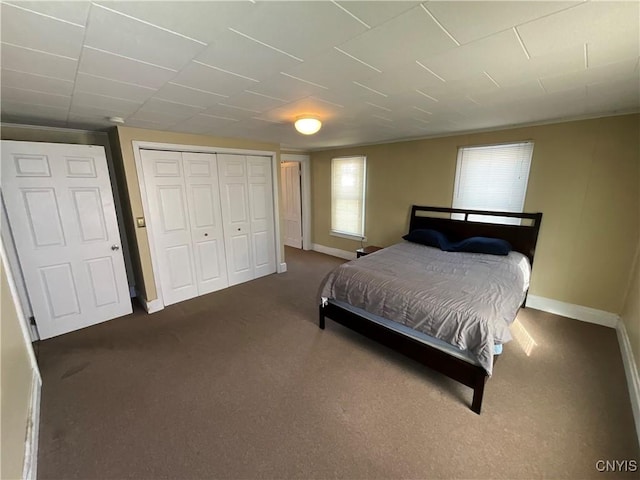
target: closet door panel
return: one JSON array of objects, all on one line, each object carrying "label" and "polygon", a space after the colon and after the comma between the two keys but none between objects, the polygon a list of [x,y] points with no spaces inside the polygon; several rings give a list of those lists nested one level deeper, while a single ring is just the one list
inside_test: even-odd
[{"label": "closet door panel", "polygon": [[242,273],[249,272],[251,269],[250,258],[249,256],[250,248],[248,235],[237,235],[232,238],[233,251],[233,263],[235,272]]},{"label": "closet door panel", "polygon": [[184,187],[181,185],[158,185],[156,189],[158,200],[159,217],[161,221],[161,231],[165,234],[178,231],[185,234],[188,233],[188,227],[186,224],[186,212],[184,198]]},{"label": "closet door panel", "polygon": [[188,194],[188,207],[192,238],[198,290],[200,295],[212,292],[227,287],[228,283],[222,219],[220,204],[220,193],[216,158],[215,154],[193,153],[182,153],[185,175],[185,182]]},{"label": "closet door panel", "polygon": [[218,154],[218,165],[221,194],[221,201],[224,237],[227,256],[227,267],[229,284],[233,285],[254,279],[252,246],[250,235],[251,235],[248,199],[247,166],[246,158],[241,155]]},{"label": "closet door panel", "polygon": [[169,278],[172,290],[178,290],[187,287],[193,286],[193,272],[191,268],[191,252],[188,244],[183,244],[170,247],[166,249],[167,266],[169,271]]},{"label": "closet door panel", "polygon": [[[226,270],[221,269],[220,265],[219,254],[220,250],[224,251],[224,247],[216,240],[200,242],[196,244],[196,255],[199,267],[199,275],[201,284],[210,284],[223,278],[225,281],[220,283],[226,283]],[[221,285],[213,291],[228,286],[228,285]],[[202,291],[201,294],[210,293],[207,291]]]},{"label": "closet door panel", "polygon": [[253,260],[254,277],[256,278],[276,272],[274,212],[271,161],[270,157],[248,156],[247,161],[249,192],[249,203],[251,238],[251,246],[254,253]]},{"label": "closet door panel", "polygon": [[146,192],[150,211],[155,253],[158,264],[163,300],[166,306],[194,297],[198,295],[198,286],[195,274],[190,222],[187,207],[188,203],[182,161],[182,154],[178,152],[142,150],[141,154]]}]

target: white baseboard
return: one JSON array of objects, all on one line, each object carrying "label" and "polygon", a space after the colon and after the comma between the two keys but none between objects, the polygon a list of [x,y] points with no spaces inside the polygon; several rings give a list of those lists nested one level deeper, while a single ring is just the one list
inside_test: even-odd
[{"label": "white baseboard", "polygon": [[616,314],[579,305],[571,304],[548,298],[531,295],[527,296],[526,306],[532,308],[559,315],[612,328],[616,328],[620,317]]},{"label": "white baseboard", "polygon": [[37,371],[33,370],[32,379],[31,400],[29,410],[29,415],[27,421],[27,429],[25,443],[24,461],[22,478],[26,480],[36,480],[37,476],[37,469],[39,430],[40,414],[41,384],[41,380]]},{"label": "white baseboard", "polygon": [[326,246],[318,244],[313,244],[312,246],[314,251],[325,254],[349,260],[352,260],[356,259],[356,251],[347,251]]},{"label": "white baseboard", "polygon": [[142,298],[142,302],[144,307],[147,312],[147,313],[151,314],[159,311],[165,308],[164,307],[164,306],[160,300],[161,299],[156,299],[151,301],[147,301],[143,299]]},{"label": "white baseboard", "polygon": [[279,264],[277,271],[277,273],[283,273],[287,272],[287,266],[286,262],[283,262]]},{"label": "white baseboard", "polygon": [[619,320],[616,327],[622,358],[626,376],[631,403],[635,423],[636,433],[640,444],[640,378],[632,349],[625,325],[623,321]]},{"label": "white baseboard", "polygon": [[34,342],[40,340],[39,333],[38,333],[36,325],[29,323],[29,332],[31,340],[31,342]]}]

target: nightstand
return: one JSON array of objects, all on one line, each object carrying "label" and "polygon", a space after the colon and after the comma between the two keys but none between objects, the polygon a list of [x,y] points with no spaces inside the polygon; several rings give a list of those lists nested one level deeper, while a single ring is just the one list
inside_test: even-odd
[{"label": "nightstand", "polygon": [[366,247],[360,248],[356,250],[357,258],[359,258],[375,252],[382,249],[384,247],[375,246],[371,245]]}]

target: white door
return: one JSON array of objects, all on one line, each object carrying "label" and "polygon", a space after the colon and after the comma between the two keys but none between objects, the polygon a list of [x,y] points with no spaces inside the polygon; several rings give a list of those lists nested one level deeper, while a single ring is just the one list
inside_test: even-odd
[{"label": "white door", "polygon": [[185,184],[181,152],[141,150],[144,180],[151,218],[151,225],[156,256],[158,264],[163,299],[165,306],[198,296],[198,290],[195,272]]},{"label": "white door", "polygon": [[254,279],[276,272],[273,192],[271,164],[271,158],[259,156],[246,156],[247,160],[250,224],[253,259]]},{"label": "white door", "polygon": [[144,180],[151,218],[151,224],[164,304],[169,305],[220,289],[228,286],[218,188],[216,160],[214,154],[186,153],[167,151],[141,150]]},{"label": "white door", "polygon": [[45,339],[128,314],[132,311],[120,238],[104,149],[100,146],[94,146],[2,141],[2,191],[13,236],[40,337]]},{"label": "white door", "polygon": [[182,153],[188,202],[188,206],[197,283],[199,296],[208,293],[228,287],[227,271],[220,203],[217,163],[215,154],[191,153]]},{"label": "white door", "polygon": [[224,236],[227,255],[227,263],[229,284],[234,285],[254,279],[254,260],[252,252],[251,226],[248,199],[247,164],[246,158],[242,155],[218,154],[218,163]]},{"label": "white door", "polygon": [[302,248],[302,218],[301,199],[300,176],[300,162],[283,162],[281,166],[282,190],[282,197],[284,216],[284,244],[296,248]]}]

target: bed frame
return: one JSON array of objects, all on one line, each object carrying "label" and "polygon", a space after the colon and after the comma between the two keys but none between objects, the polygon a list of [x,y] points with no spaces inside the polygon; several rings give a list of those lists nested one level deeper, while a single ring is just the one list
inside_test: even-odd
[{"label": "bed frame", "polygon": [[[455,241],[474,236],[484,236],[504,239],[510,242],[513,249],[527,256],[532,266],[541,221],[543,213],[533,213],[493,212],[439,207],[417,206],[413,205],[408,230],[431,228],[443,232],[450,240]],[[324,330],[326,317],[429,367],[473,389],[474,393],[470,409],[480,415],[485,384],[489,376],[483,368],[460,359],[393,329],[367,319],[330,301],[319,307],[319,327]],[[490,217],[507,217],[521,219],[524,225],[493,224],[469,220],[469,215],[482,215],[484,220],[491,221]],[[454,213],[463,219],[450,219]]]}]

